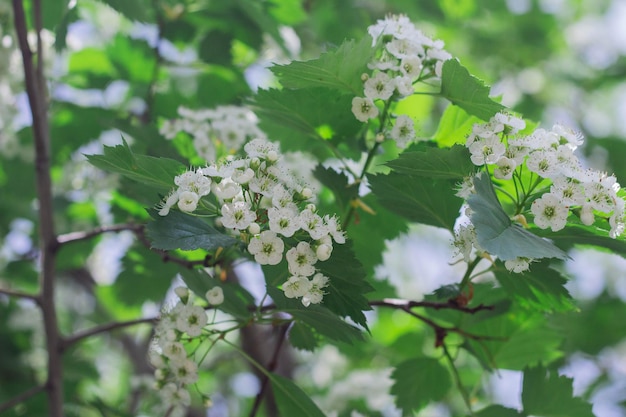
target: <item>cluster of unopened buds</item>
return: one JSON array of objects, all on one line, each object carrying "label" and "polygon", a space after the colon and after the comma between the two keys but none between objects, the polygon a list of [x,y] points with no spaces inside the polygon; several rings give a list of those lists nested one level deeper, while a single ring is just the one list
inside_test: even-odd
[{"label": "cluster of unopened buds", "polygon": [[[624,201],[618,194],[620,187],[614,176],[603,172],[585,168],[574,152],[583,142],[583,136],[559,124],[555,125],[549,130],[539,128],[527,135],[518,134],[525,128],[525,123],[521,118],[499,112],[487,124],[475,124],[465,143],[471,154],[471,161],[476,165],[491,168],[494,178],[500,181],[513,180],[519,195],[512,198],[518,201],[531,201],[530,210],[533,216],[533,223],[540,229],[550,228],[554,233],[565,228],[570,213],[575,213],[580,223],[590,226],[600,219],[607,219],[610,227],[608,235],[614,238],[624,233]],[[477,247],[473,226],[462,226],[458,231],[455,244],[466,260],[469,256],[468,248]],[[519,258],[505,263],[508,269],[518,272],[526,270],[532,259]],[[473,190],[470,178],[462,185],[458,195],[466,199]],[[524,181],[524,169],[531,173]]]},{"label": "cluster of unopened buds", "polygon": [[[161,397],[167,407],[185,407],[190,405],[191,399],[187,386],[196,383],[198,379],[198,363],[185,348],[185,343],[201,336],[209,324],[206,308],[193,303],[193,296],[186,287],[176,287],[175,292],[179,299],[173,308],[163,312],[155,331],[152,348],[149,357],[151,363],[155,369],[155,381]],[[219,306],[224,300],[223,290],[217,285],[204,294],[209,306]]]},{"label": "cluster of unopened buds", "polygon": [[176,189],[171,192],[160,205],[159,215],[166,216],[175,205],[183,212],[201,214],[218,217],[215,222],[247,244],[247,250],[260,265],[277,265],[286,257],[290,278],[281,286],[287,298],[300,298],[305,306],[322,302],[324,290],[329,284],[329,279],[317,270],[316,263],[328,260],[332,253],[334,243],[345,244],[345,237],[335,216],[319,216],[314,204],[309,202],[313,195],[310,189],[301,185],[282,165],[278,145],[263,139],[254,139],[244,146],[247,157],[239,159],[230,159],[219,165],[215,164],[200,169],[187,171],[175,178]]},{"label": "cluster of unopened buds", "polygon": [[[450,54],[443,49],[443,41],[431,39],[418,30],[406,16],[400,15],[394,15],[381,20],[367,29],[373,40],[372,47],[378,47],[380,41],[381,46],[377,49],[375,58],[368,66],[372,73],[361,75],[364,83],[364,97],[355,97],[352,101],[352,112],[359,121],[366,122],[379,116],[380,110],[376,103],[383,102],[395,98],[399,99],[414,94],[414,83],[441,78],[443,62],[451,58]],[[408,115],[394,115],[393,126],[384,133],[384,137],[389,137],[394,140],[400,148],[406,147],[407,143],[415,138],[414,122]]]}]

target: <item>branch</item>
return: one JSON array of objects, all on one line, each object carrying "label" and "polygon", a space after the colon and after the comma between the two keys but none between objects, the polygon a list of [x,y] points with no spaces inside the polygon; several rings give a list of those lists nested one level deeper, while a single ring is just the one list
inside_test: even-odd
[{"label": "branch", "polygon": [[139,324],[148,323],[155,324],[159,319],[159,317],[152,317],[137,319],[121,322],[113,322],[93,327],[94,328],[79,331],[63,340],[60,346],[61,351],[65,351],[74,344],[92,336],[122,328],[133,326]]},{"label": "branch", "polygon": [[41,0],[37,0],[32,4],[37,37],[37,69],[33,64],[33,54],[28,43],[28,30],[22,0],[12,0],[14,20],[17,38],[22,57],[25,83],[32,119],[35,156],[36,186],[38,206],[39,237],[41,258],[40,275],[40,304],[46,341],[46,349],[48,356],[46,389],[48,400],[48,416],[53,417],[63,417],[63,372],[61,356],[59,348],[60,337],[55,306],[55,255],[58,245],[54,231],[52,184],[50,172],[50,138],[46,104],[45,83],[43,76],[43,54],[40,33],[42,29]]},{"label": "branch", "polygon": [[103,226],[87,231],[73,232],[57,236],[57,240],[60,246],[61,245],[87,240],[105,233],[128,231],[133,231],[135,234],[139,233],[143,233],[144,225],[130,223],[128,224],[123,224],[108,226]]},{"label": "branch", "polygon": [[43,385],[38,385],[20,394],[8,401],[4,403],[0,404],[0,413],[9,410],[19,404],[27,400],[37,394],[45,390],[47,386]]},{"label": "branch", "polygon": [[40,303],[40,299],[37,295],[25,293],[19,291],[15,291],[7,289],[4,289],[0,288],[0,294],[4,294],[8,296],[13,297],[27,299],[31,300],[38,304]]},{"label": "branch", "polygon": [[493,310],[495,306],[481,304],[475,307],[470,307],[462,306],[450,300],[446,302],[436,303],[438,302],[402,300],[404,299],[386,298],[382,300],[373,300],[369,302],[369,306],[380,306],[396,308],[400,309],[420,307],[429,308],[437,310],[444,309],[450,309],[465,312],[470,314],[474,314],[483,310]]},{"label": "branch", "polygon": [[[290,324],[291,323],[286,323],[281,326],[279,337],[276,343],[271,359],[267,367],[267,372],[273,372],[278,365],[278,357],[288,329]],[[255,417],[259,409],[261,403],[265,395],[268,385],[269,381],[269,377],[267,375],[263,375],[260,389],[256,397],[252,408],[249,414],[249,417]]]}]

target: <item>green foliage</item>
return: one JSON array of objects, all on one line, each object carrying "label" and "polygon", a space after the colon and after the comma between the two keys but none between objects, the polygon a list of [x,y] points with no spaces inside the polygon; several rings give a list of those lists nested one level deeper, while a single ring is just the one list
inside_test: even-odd
[{"label": "green foliage", "polygon": [[512,222],[501,206],[496,195],[491,181],[487,175],[476,175],[474,179],[474,186],[477,192],[468,198],[468,203],[473,211],[470,217],[475,227],[478,243],[486,251],[504,261],[514,259],[518,257],[539,259],[544,258],[550,258],[567,259],[567,254],[550,242],[539,237],[524,229],[516,223]]},{"label": "green foliage", "polygon": [[445,228],[452,231],[463,200],[454,195],[453,183],[449,181],[433,179],[427,177],[406,175],[394,173],[387,175],[368,176],[373,192],[384,207],[410,221]]},{"label": "green foliage", "polygon": [[159,158],[142,155],[135,155],[130,149],[125,140],[122,145],[118,145],[114,147],[105,146],[103,155],[87,155],[89,162],[102,169],[118,173],[161,192],[169,192],[173,186],[173,181],[174,177],[184,171],[184,166],[177,161],[165,158]]},{"label": "green foliage", "polygon": [[445,62],[443,66],[441,91],[441,95],[457,106],[465,110],[468,114],[476,116],[481,119],[487,121],[498,112],[503,110],[504,106],[494,101],[489,98],[489,87],[485,86],[483,82],[470,74],[468,70],[464,67],[455,59],[450,59]]},{"label": "green foliage", "polygon": [[367,65],[373,57],[372,40],[366,36],[359,41],[349,40],[343,42],[337,49],[324,53],[317,59],[301,62],[293,62],[287,65],[280,65],[271,69],[278,76],[283,87],[293,89],[317,87],[323,87],[357,96],[362,96],[362,83],[360,79],[361,74],[367,71]]},{"label": "green foliage", "polygon": [[235,245],[238,241],[231,236],[226,235],[218,231],[212,227],[205,221],[198,217],[193,216],[177,211],[173,211],[166,216],[160,216],[155,211],[151,211],[154,220],[147,225],[147,235],[151,242],[153,248],[165,250],[173,250],[177,249],[186,250],[202,249],[208,251],[214,251],[220,248],[227,248]]},{"label": "green foliage", "polygon": [[413,411],[417,411],[423,408],[431,402],[442,400],[451,387],[451,380],[447,370],[437,360],[430,358],[420,357],[407,360],[397,365],[391,376],[394,381],[391,392],[396,398],[396,404],[403,410],[403,416],[408,416],[413,415]]},{"label": "green foliage", "polygon": [[401,154],[398,159],[391,161],[386,164],[396,172],[402,174],[439,179],[455,179],[460,180],[474,172],[476,168],[471,162],[469,152],[465,146],[456,145],[450,148],[420,147],[411,148]]},{"label": "green foliage", "polygon": [[592,406],[580,398],[573,396],[572,379],[564,376],[559,376],[555,370],[546,370],[543,366],[525,369],[522,396],[522,400],[524,411],[527,415],[535,415],[549,417],[593,417]]},{"label": "green foliage", "polygon": [[310,398],[296,385],[290,380],[277,374],[268,374],[273,389],[276,394],[276,399],[281,415],[294,415],[310,417],[323,417],[324,415]]}]

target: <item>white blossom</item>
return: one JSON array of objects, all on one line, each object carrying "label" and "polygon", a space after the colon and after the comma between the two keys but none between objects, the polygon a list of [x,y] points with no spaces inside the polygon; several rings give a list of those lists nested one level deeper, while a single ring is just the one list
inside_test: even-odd
[{"label": "white blossom", "polygon": [[569,211],[567,206],[563,205],[561,201],[554,195],[549,193],[546,193],[540,198],[534,201],[531,206],[531,210],[534,215],[534,222],[539,228],[544,229],[550,227],[552,231],[556,231],[564,229]]},{"label": "white blossom", "polygon": [[221,209],[222,217],[221,221],[224,227],[239,230],[245,230],[252,222],[256,220],[256,214],[253,210],[252,212],[250,203],[246,201],[237,201],[235,202],[223,204]]},{"label": "white blossom", "polygon": [[281,262],[284,248],[284,243],[281,238],[278,237],[275,232],[267,230],[260,233],[260,235],[253,237],[248,245],[248,250],[255,258],[256,262],[262,265],[275,265]]},{"label": "white blossom", "polygon": [[210,305],[217,306],[222,304],[224,300],[224,294],[222,288],[218,286],[215,286],[206,292],[205,297]]},{"label": "white blossom", "polygon": [[287,298],[297,298],[301,297],[307,293],[312,286],[312,284],[307,277],[299,276],[295,275],[290,277],[282,286],[283,292]]},{"label": "white blossom", "polygon": [[198,194],[192,191],[182,191],[178,196],[178,206],[181,211],[188,212],[192,212],[196,210],[198,204],[199,198]]},{"label": "white blossom", "polygon": [[370,119],[377,117],[379,113],[378,109],[371,99],[367,98],[357,97],[352,98],[352,112],[357,119],[362,122],[366,122]]},{"label": "white blossom", "polygon": [[297,246],[288,250],[286,254],[286,258],[288,262],[288,269],[291,274],[295,275],[308,277],[315,273],[315,269],[314,264],[318,261],[316,254],[313,250],[308,242],[299,242]]}]

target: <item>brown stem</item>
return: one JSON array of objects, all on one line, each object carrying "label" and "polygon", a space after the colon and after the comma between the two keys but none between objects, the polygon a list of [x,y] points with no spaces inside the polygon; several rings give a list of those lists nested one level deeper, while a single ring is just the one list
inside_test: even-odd
[{"label": "brown stem", "polygon": [[60,340],[54,296],[55,288],[55,255],[58,245],[55,235],[53,218],[52,187],[50,172],[50,141],[45,92],[45,81],[43,74],[42,46],[40,37],[42,17],[40,0],[36,0],[33,5],[34,20],[38,37],[37,46],[37,69],[33,63],[33,54],[28,44],[27,35],[28,30],[22,0],[13,0],[15,27],[23,62],[25,82],[32,118],[35,153],[36,184],[38,204],[40,254],[41,252],[40,293],[39,298],[45,333],[48,358],[48,373],[45,388],[48,396],[49,417],[63,417],[63,374],[61,356],[59,345]]},{"label": "brown stem", "polygon": [[0,288],[0,294],[3,294],[12,297],[27,299],[31,300],[39,304],[39,298],[37,295],[25,293],[8,289],[4,289]]},{"label": "brown stem", "polygon": [[462,306],[452,301],[442,302],[443,303],[424,301],[413,301],[400,299],[386,298],[382,300],[373,300],[369,302],[369,306],[376,306],[393,307],[401,309],[420,307],[428,308],[437,310],[444,309],[449,309],[456,310],[472,314],[485,310],[493,310],[495,306],[481,304],[475,307],[470,307]]},{"label": "brown stem", "polygon": [[151,323],[153,324],[158,321],[158,317],[151,317],[119,322],[113,322],[93,327],[93,328],[80,331],[68,337],[63,340],[60,347],[61,351],[65,351],[74,344],[79,342],[84,339],[103,333],[109,332],[114,330],[132,326],[139,324]]},{"label": "brown stem", "polygon": [[[281,326],[279,337],[277,341],[270,361],[266,369],[270,372],[273,372],[277,367],[279,363],[279,354],[287,333],[290,323],[286,323]],[[269,384],[269,379],[267,375],[263,375],[260,389],[256,397],[251,410],[248,417],[255,417],[259,409],[263,399],[267,391]]]}]

